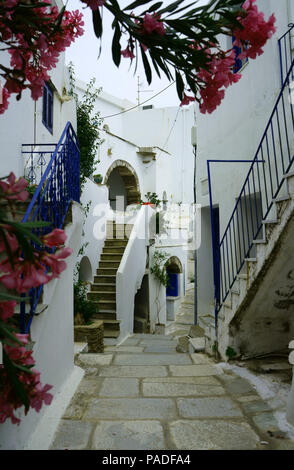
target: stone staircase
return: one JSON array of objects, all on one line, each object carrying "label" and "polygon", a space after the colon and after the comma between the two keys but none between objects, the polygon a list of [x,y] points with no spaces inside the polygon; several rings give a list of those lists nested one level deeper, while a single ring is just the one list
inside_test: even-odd
[{"label": "stone staircase", "polygon": [[93,318],[103,320],[104,324],[104,337],[111,338],[117,338],[120,333],[120,323],[116,316],[116,274],[125,250],[133,225],[131,224],[117,224],[112,221],[107,221],[107,235],[94,280],[87,295],[87,299],[97,303],[99,312]]},{"label": "stone staircase", "polygon": [[[294,298],[293,261],[294,215],[294,173],[290,172],[284,175],[286,193],[274,201],[273,210],[270,217],[263,221],[263,229],[261,238],[254,240],[254,254],[245,260],[245,264],[232,287],[229,294],[218,315],[218,348],[222,358],[226,359],[226,348],[230,347],[243,359],[285,349],[294,330],[293,313]],[[216,338],[215,323],[212,313],[200,319],[201,326],[205,329],[206,345],[206,352],[212,353]]]}]

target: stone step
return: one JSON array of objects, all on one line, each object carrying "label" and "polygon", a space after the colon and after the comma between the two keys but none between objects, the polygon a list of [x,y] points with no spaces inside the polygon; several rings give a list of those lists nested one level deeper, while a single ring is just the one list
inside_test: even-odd
[{"label": "stone step", "polygon": [[104,291],[112,292],[116,292],[116,284],[114,283],[103,283],[101,282],[95,283],[91,284],[91,291],[101,291],[106,292]]},{"label": "stone step", "polygon": [[112,268],[117,270],[120,264],[120,261],[116,261],[104,260],[105,261],[100,261],[99,266],[99,268]]},{"label": "stone step", "polygon": [[114,319],[107,319],[103,320],[104,327],[104,331],[110,331],[108,330],[115,331],[119,331],[120,327],[120,323],[118,320]]},{"label": "stone step", "polygon": [[118,338],[120,334],[120,331],[118,330],[112,330],[104,329],[104,338]]},{"label": "stone step", "polygon": [[99,267],[96,271],[96,275],[99,276],[116,276],[117,270],[117,268],[107,267],[101,268],[103,267]]},{"label": "stone step", "polygon": [[104,275],[97,275],[99,276],[94,276],[94,284],[103,284],[104,286],[108,284],[112,285],[116,283],[116,276],[114,275],[108,275],[102,276]]},{"label": "stone step", "polygon": [[99,313],[97,313],[92,317],[95,318],[96,318],[100,320],[116,320],[116,311],[114,310],[103,310],[99,309]]},{"label": "stone step", "polygon": [[101,256],[101,261],[111,261],[116,262],[114,261],[120,262],[122,257],[122,254],[110,253],[102,253]]},{"label": "stone step", "polygon": [[128,240],[126,239],[120,239],[122,240],[116,239],[111,239],[107,238],[106,237],[104,246],[107,248],[112,247],[122,247],[120,246],[126,247]]},{"label": "stone step", "polygon": [[98,300],[93,300],[93,302],[97,302],[98,304],[99,311],[103,310],[107,310],[116,311],[116,301],[110,300],[104,300],[96,301]]},{"label": "stone step", "polygon": [[205,351],[205,338],[204,336],[202,337],[194,338],[190,338],[189,341],[189,352],[191,353]]},{"label": "stone step", "polygon": [[104,246],[102,254],[108,255],[109,254],[114,254],[123,255],[123,254],[125,250],[125,246],[122,246],[118,245],[116,246],[112,246],[106,247]]},{"label": "stone step", "polygon": [[115,302],[116,300],[116,292],[95,291],[94,291],[91,291],[87,293],[87,296],[88,300],[101,301],[111,301]]}]

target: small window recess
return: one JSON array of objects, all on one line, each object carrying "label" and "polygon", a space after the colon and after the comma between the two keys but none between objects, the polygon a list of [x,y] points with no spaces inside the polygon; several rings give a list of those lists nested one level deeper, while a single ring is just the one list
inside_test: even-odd
[{"label": "small window recess", "polygon": [[53,90],[48,82],[46,82],[43,89],[43,96],[42,117],[42,122],[47,129],[52,135],[53,133],[53,102],[54,94]]}]

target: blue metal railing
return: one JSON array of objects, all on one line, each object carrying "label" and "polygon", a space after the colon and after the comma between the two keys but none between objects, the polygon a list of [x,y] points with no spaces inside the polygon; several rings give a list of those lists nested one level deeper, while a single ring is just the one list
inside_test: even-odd
[{"label": "blue metal railing", "polygon": [[[293,50],[289,51],[287,47],[292,47],[292,41],[290,37],[293,32],[294,24],[290,29],[279,41],[279,49],[285,53],[280,56],[281,67],[282,87],[254,158],[251,163],[250,168],[221,241],[217,244],[213,221],[212,225],[213,263],[215,294],[215,319],[217,325],[217,316],[231,289],[237,277],[241,272],[246,261],[254,256],[255,243],[259,238],[263,238],[263,229],[264,222],[269,220],[274,202],[282,193],[282,188],[286,188],[286,175],[289,171],[294,161],[294,105],[291,95],[290,83],[293,79],[294,69],[294,63]],[[212,194],[210,186],[211,214],[213,210]]]},{"label": "blue metal railing", "polygon": [[[283,86],[284,82],[294,58],[294,24],[289,24],[289,30],[280,38],[278,42],[279,46],[280,59],[281,79],[281,86]],[[294,77],[294,73],[292,70],[291,78],[293,81]]]},{"label": "blue metal railing", "polygon": [[[80,202],[80,153],[78,141],[75,133],[70,123],[68,122],[57,145],[56,146],[54,152],[45,148],[38,152],[39,156],[35,162],[33,146],[29,152],[31,155],[30,163],[31,181],[34,182],[37,174],[34,162],[40,166],[40,157],[43,165],[45,154],[51,153],[51,157],[46,169],[41,168],[40,177],[40,181],[24,216],[21,222],[47,221],[48,225],[36,228],[32,231],[39,237],[50,232],[55,228],[62,228],[71,202],[74,201]],[[25,301],[21,302],[20,318],[21,330],[22,333],[28,333],[34,315],[43,290],[43,284],[42,286],[30,290],[29,295],[30,301],[28,305]],[[33,247],[38,250],[38,244]]]}]

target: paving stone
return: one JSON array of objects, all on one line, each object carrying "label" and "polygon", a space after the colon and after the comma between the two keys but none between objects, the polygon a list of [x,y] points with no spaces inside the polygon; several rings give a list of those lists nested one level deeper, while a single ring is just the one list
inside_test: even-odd
[{"label": "paving stone", "polygon": [[99,376],[104,377],[137,377],[141,378],[148,377],[162,377],[167,376],[167,368],[163,366],[110,366],[100,370]]},{"label": "paving stone", "polygon": [[188,450],[250,450],[255,449],[259,441],[259,437],[251,428],[247,423],[243,422],[236,423],[231,421],[207,420],[187,420],[183,421],[177,421],[170,424],[170,432],[177,449]]},{"label": "paving stone", "polygon": [[241,403],[247,403],[259,400],[260,399],[259,395],[256,395],[252,394],[254,395],[248,395],[234,397]]},{"label": "paving stone", "polygon": [[113,356],[113,354],[97,354],[91,353],[89,354],[80,354],[78,357],[78,361],[79,365],[88,367],[109,365],[111,363]]},{"label": "paving stone", "polygon": [[176,377],[157,377],[147,378],[143,379],[143,383],[155,383],[153,382],[162,383],[167,383],[190,384],[194,384],[205,385],[209,386],[212,385],[216,386],[220,386],[220,384],[218,380],[213,376],[188,377],[178,376],[174,376]]},{"label": "paving stone", "polygon": [[177,354],[153,354],[149,354],[139,355],[128,355],[130,354],[118,355],[116,356],[113,363],[116,365],[159,365],[182,364],[192,364],[191,358],[187,355]]},{"label": "paving stone", "polygon": [[154,382],[152,383],[143,383],[143,395],[148,396],[176,397],[187,396],[205,396],[209,395],[213,396],[220,395],[225,395],[225,390],[220,386],[212,386],[191,384],[169,383],[158,383]]},{"label": "paving stone", "polygon": [[55,437],[51,449],[60,449],[77,450],[86,449],[89,439],[91,433],[93,428],[93,424],[88,422],[81,421],[67,420],[62,420],[55,435]]},{"label": "paving stone", "polygon": [[169,368],[173,376],[198,376],[218,375],[220,374],[219,370],[215,367],[211,365],[185,365],[181,366],[177,365],[170,365]]},{"label": "paving stone", "polygon": [[86,407],[86,402],[85,400],[81,400],[80,396],[76,395],[74,395],[74,397],[71,401],[66,410],[63,416],[63,418],[68,419],[74,419],[78,420],[83,418],[82,417],[85,411]]},{"label": "paving stone", "polygon": [[144,351],[144,347],[134,346],[121,346],[117,347],[111,346],[109,346],[105,348],[105,352],[108,353],[108,352],[123,353],[141,353]]},{"label": "paving stone", "polygon": [[177,399],[178,406],[180,415],[185,418],[200,417],[204,418],[207,417],[219,418],[232,417],[238,417],[242,416],[242,412],[237,406],[230,398],[223,397],[221,398],[210,397],[206,398],[181,398]]},{"label": "paving stone", "polygon": [[140,346],[149,347],[161,347],[159,346],[166,347],[172,347],[177,345],[177,341],[171,339],[169,340],[162,340],[164,341],[157,340],[153,340],[147,341],[149,340],[143,340],[140,342]]},{"label": "paving stone", "polygon": [[198,364],[212,364],[213,366],[213,361],[206,355],[199,352],[200,353],[194,353],[190,354],[190,355],[192,359],[193,363]]},{"label": "paving stone", "polygon": [[139,394],[139,379],[121,378],[105,378],[99,394],[99,396],[114,397],[135,396]]},{"label": "paving stone", "polygon": [[163,430],[160,422],[156,421],[100,421],[94,433],[92,448],[96,450],[102,449],[115,450],[157,450],[166,448],[164,438]]},{"label": "paving stone", "polygon": [[141,339],[139,340],[153,341],[151,340],[162,341],[170,341],[172,338],[166,335],[147,334],[146,334],[142,333],[143,334],[136,334],[136,338]]},{"label": "paving stone", "polygon": [[252,417],[253,420],[257,427],[263,431],[267,432],[270,431],[275,431],[279,429],[278,426],[277,422],[272,412],[264,412]]},{"label": "paving stone", "polygon": [[85,419],[157,419],[174,419],[176,414],[175,404],[171,399],[165,398],[110,398],[108,399],[93,399],[90,401],[88,409],[85,415]]},{"label": "paving stone", "polygon": [[90,378],[84,377],[86,378],[83,378],[79,386],[76,391],[76,395],[81,395],[92,396],[99,392],[98,391],[102,383],[102,379],[96,378]]},{"label": "paving stone", "polygon": [[[246,380],[242,378],[237,377],[236,379],[230,380],[225,381],[225,386],[227,390],[230,394],[239,395],[245,394],[243,395],[245,395],[251,392],[256,392],[256,391],[250,383]],[[223,377],[220,377],[221,381],[223,381]]]},{"label": "paving stone", "polygon": [[139,338],[135,337],[132,337],[128,338],[124,341],[123,342],[121,345],[122,346],[137,346],[141,340]]},{"label": "paving stone", "polygon": [[167,352],[176,353],[176,346],[173,344],[170,345],[169,342],[166,346],[166,344],[156,344],[159,342],[153,342],[153,344],[145,347],[144,352],[147,353],[165,353]]},{"label": "paving stone", "polygon": [[254,414],[266,411],[271,411],[271,409],[268,404],[262,401],[257,401],[255,402],[243,404],[243,408],[245,412],[246,413],[250,414]]}]

